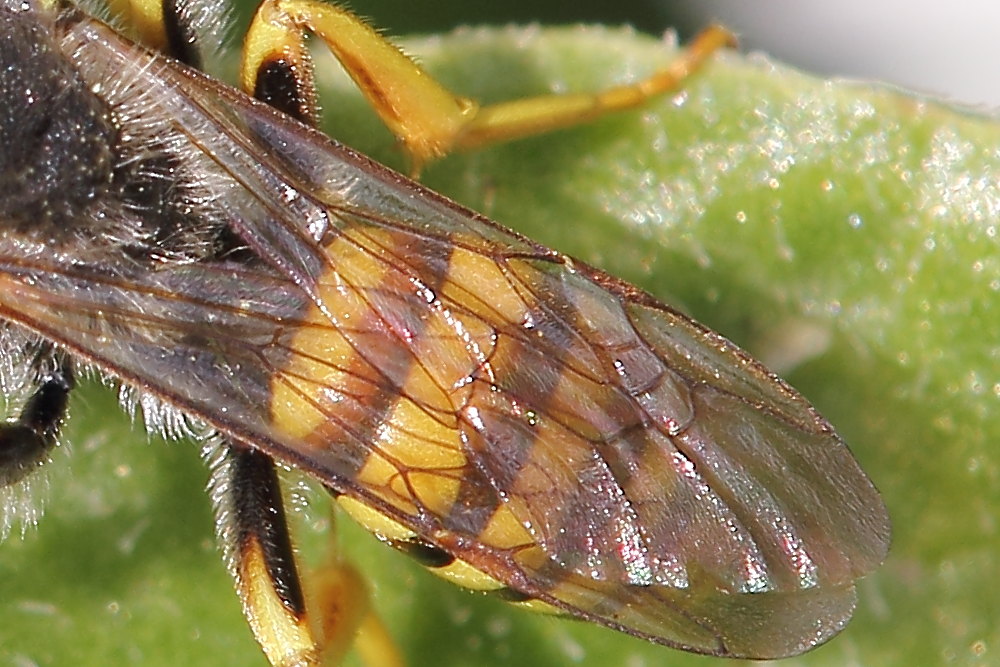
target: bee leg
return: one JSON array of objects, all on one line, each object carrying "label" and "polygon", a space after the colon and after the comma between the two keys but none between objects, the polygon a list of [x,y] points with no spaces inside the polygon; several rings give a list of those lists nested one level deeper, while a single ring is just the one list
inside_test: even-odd
[{"label": "bee leg", "polygon": [[323,665],[338,665],[349,648],[353,647],[363,664],[373,667],[402,667],[404,662],[396,645],[381,619],[371,606],[369,592],[362,575],[348,562],[338,557],[334,552],[323,566],[314,571],[308,582],[312,602],[310,606],[317,610],[324,644],[323,651]]},{"label": "bee leg", "polygon": [[[210,489],[216,511],[217,532],[252,632],[272,665],[286,667],[305,665],[336,664],[353,643],[359,630],[373,629],[377,635],[379,628],[369,612],[367,591],[361,578],[352,568],[336,561],[310,578],[307,601],[291,542],[279,480],[273,460],[265,453],[233,444],[212,444],[206,451],[212,472]],[[372,632],[358,636],[363,658]],[[400,663],[382,662],[376,657],[372,665],[391,665]]]},{"label": "bee leg", "polygon": [[35,363],[37,388],[27,401],[16,421],[0,425],[0,487],[15,485],[47,461],[49,453],[56,443],[58,432],[66,413],[69,396],[76,383],[69,360],[47,347],[36,356]]},{"label": "bee leg", "polygon": [[134,37],[144,45],[196,68],[201,68],[202,64],[200,29],[196,22],[197,18],[206,21],[212,7],[207,0],[108,0],[109,9],[131,29]]},{"label": "bee leg", "polygon": [[318,663],[317,643],[308,622],[304,596],[290,540],[278,478],[271,458],[259,451],[225,443],[210,446],[205,452],[211,467],[210,490],[216,513],[216,530],[247,619],[254,635],[272,665],[312,665]]},{"label": "bee leg", "polygon": [[[733,42],[731,33],[715,25],[702,32],[679,58],[665,68],[640,81],[590,94],[548,95],[481,107],[473,100],[457,96],[427,75],[417,64],[360,19],[340,7],[315,0],[264,0],[258,9],[245,39],[241,81],[245,90],[263,99],[293,93],[299,108],[285,109],[279,99],[274,105],[304,120],[315,121],[316,111],[312,72],[302,33],[309,31],[324,41],[352,77],[376,112],[409,153],[414,169],[449,152],[514,139],[582,123],[611,112],[636,107],[651,98],[675,88],[719,48]],[[274,92],[259,89],[262,82],[284,80],[282,85],[274,85]],[[283,72],[283,79],[272,75],[275,71]]]}]

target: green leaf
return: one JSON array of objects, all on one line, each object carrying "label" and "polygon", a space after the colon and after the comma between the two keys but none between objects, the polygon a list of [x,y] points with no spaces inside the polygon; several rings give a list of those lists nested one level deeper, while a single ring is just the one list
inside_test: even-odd
[{"label": "green leaf", "polygon": [[[675,95],[597,123],[446,160],[426,170],[423,182],[539,240],[627,278],[712,326],[781,370],[839,429],[886,499],[894,522],[894,546],[884,567],[861,583],[856,621],[828,644],[786,665],[970,663],[1000,646],[1000,605],[992,591],[1000,575],[997,517],[1000,513],[1000,370],[1000,251],[997,231],[1000,131],[996,123],[886,89],[818,80],[755,57],[726,54]],[[54,456],[47,516],[37,529],[0,547],[0,664],[81,665],[265,664],[245,625],[214,544],[203,470],[194,444],[151,442],[118,413],[109,391],[95,385],[77,394],[67,435],[73,453]],[[376,604],[412,665],[556,665],[708,664],[711,659],[689,656],[585,624],[534,615],[448,585],[342,520],[339,544],[372,580]],[[673,50],[650,38],[619,30],[472,30],[406,45],[432,71],[460,92],[490,101],[554,90],[590,90],[635,78],[669,61]],[[354,92],[321,61],[327,122],[339,138],[388,163],[405,163]],[[302,540],[307,557],[318,560],[329,540],[320,510]]]}]

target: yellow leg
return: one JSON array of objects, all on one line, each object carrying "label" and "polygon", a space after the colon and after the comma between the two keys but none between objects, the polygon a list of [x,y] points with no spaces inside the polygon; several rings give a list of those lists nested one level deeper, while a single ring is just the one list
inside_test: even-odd
[{"label": "yellow leg", "polygon": [[[381,118],[410,154],[414,169],[449,152],[517,138],[585,122],[614,111],[631,108],[676,87],[719,48],[734,41],[730,33],[718,26],[708,27],[672,65],[642,81],[592,94],[552,95],[481,107],[475,101],[453,94],[425,73],[418,65],[361,20],[340,7],[315,0],[263,0],[246,36],[241,85],[249,92],[257,93],[261,75],[279,63],[287,71],[300,70],[296,85],[304,91],[312,89],[311,71],[303,45],[304,31],[312,32],[326,43]],[[307,109],[308,120],[315,120],[315,107]]]},{"label": "yellow leg", "polygon": [[266,454],[234,444],[217,443],[205,450],[211,465],[212,480],[210,486],[217,515],[217,532],[250,628],[269,662],[276,667],[314,667],[339,665],[346,651],[355,646],[365,664],[371,667],[401,667],[403,663],[398,651],[371,606],[368,591],[360,574],[334,554],[328,563],[311,575],[306,582],[301,581],[284,508],[283,496],[274,461]]},{"label": "yellow leg", "polygon": [[542,133],[592,121],[606,114],[638,107],[653,98],[675,89],[701,66],[709,56],[722,47],[734,45],[734,36],[721,26],[713,25],[699,33],[680,56],[665,68],[640,81],[592,93],[549,95],[510,101],[480,108],[477,113],[466,125],[454,143],[454,148],[467,149]]},{"label": "yellow leg", "polygon": [[109,0],[108,5],[111,12],[122,19],[132,30],[136,39],[150,48],[161,51],[166,51],[168,42],[164,23],[163,4],[161,0]]},{"label": "yellow leg", "polygon": [[330,667],[339,665],[347,651],[353,647],[357,652],[363,663],[369,667],[403,667],[404,662],[394,642],[378,616],[371,608],[369,594],[362,575],[348,563],[335,559],[311,576],[309,580],[310,606],[319,621],[317,632],[321,637],[322,645],[321,664]]},{"label": "yellow leg", "polygon": [[405,663],[397,647],[387,629],[377,614],[369,612],[362,621],[356,637],[354,647],[364,664],[370,667],[404,667]]},{"label": "yellow leg", "polygon": [[270,663],[276,667],[315,665],[321,652],[321,643],[315,637],[300,579],[288,529],[280,485],[273,460],[264,453],[237,445],[218,443],[207,448],[205,454],[210,463],[211,475],[210,490],[215,505],[217,534],[250,627]]}]

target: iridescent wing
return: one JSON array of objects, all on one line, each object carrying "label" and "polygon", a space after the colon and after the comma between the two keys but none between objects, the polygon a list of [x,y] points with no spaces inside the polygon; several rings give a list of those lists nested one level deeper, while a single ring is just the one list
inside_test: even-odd
[{"label": "iridescent wing", "polygon": [[571,614],[663,643],[705,653],[766,658],[799,653],[839,632],[854,608],[854,580],[880,564],[888,545],[888,518],[874,487],[830,427],[800,395],[725,340],[628,285],[513,234],[192,71],[140,60],[95,26],[80,35],[80,61],[135,70],[147,98],[175,125],[175,140],[202,156],[203,179],[222,195],[214,210],[259,259],[165,264],[160,271],[132,265],[97,266],[0,239],[0,316],[34,329],[130,384],[322,480],[328,486],[518,594]]}]

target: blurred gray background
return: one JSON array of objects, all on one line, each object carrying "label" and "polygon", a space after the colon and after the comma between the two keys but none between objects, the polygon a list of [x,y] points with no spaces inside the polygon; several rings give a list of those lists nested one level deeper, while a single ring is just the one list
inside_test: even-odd
[{"label": "blurred gray background", "polygon": [[420,1],[408,0],[350,0],[353,8],[393,34],[442,31],[461,24],[538,22],[552,24],[581,22],[628,23],[656,36],[675,26],[686,37],[714,18],[740,32],[743,49],[764,51],[783,61],[818,74],[882,80],[927,93],[990,109],[1000,104],[1000,85],[997,74],[1000,63],[1000,3],[995,0],[954,0],[948,3],[931,0],[581,0],[569,3],[550,0],[511,0],[480,2],[457,0]]}]

